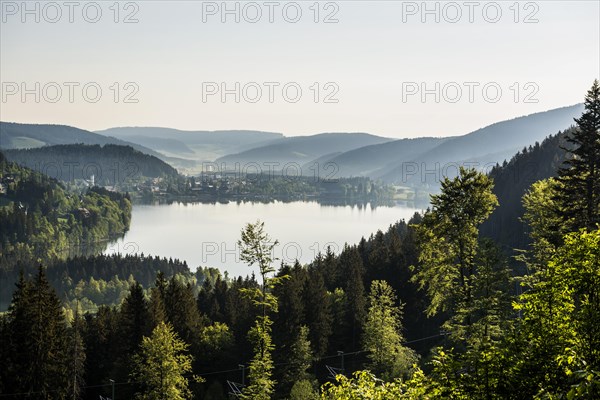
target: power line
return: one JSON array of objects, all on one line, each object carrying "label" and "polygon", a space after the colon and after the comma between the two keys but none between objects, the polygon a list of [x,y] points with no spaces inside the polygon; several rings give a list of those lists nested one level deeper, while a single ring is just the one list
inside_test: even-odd
[{"label": "power line", "polygon": [[[125,381],[123,382],[111,382],[104,384],[91,385],[81,386],[81,389],[87,389],[111,386],[112,385],[120,385],[139,384],[144,382],[142,381]],[[184,377],[203,376],[215,375],[239,371],[241,370],[239,364],[237,368],[208,372],[197,374],[185,374]],[[38,394],[58,392],[61,389],[54,389],[52,390],[3,394],[0,394],[0,397],[6,397]],[[446,335],[446,333],[440,333],[440,334],[424,337],[404,342],[402,344],[409,344],[435,338]],[[339,353],[338,354],[325,356],[313,359],[313,363],[333,358],[341,357]],[[360,351],[348,352],[344,352],[343,356],[356,355],[368,352],[368,350],[358,350]],[[292,362],[285,362],[281,363],[276,363],[272,366],[283,366],[292,364]]]}]

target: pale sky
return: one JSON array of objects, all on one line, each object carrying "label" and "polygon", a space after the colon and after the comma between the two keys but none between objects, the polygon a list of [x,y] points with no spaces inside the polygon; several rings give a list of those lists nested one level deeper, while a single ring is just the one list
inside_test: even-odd
[{"label": "pale sky", "polygon": [[[226,2],[231,14],[223,13],[223,2],[182,1],[88,2],[28,2],[25,11],[21,1],[1,1],[0,39],[0,120],[16,122],[66,124],[94,131],[119,126],[159,126],[190,130],[247,129],[281,132],[287,135],[303,135],[324,132],[360,131],[391,137],[444,136],[463,134],[498,121],[581,102],[594,79],[600,77],[600,1],[449,2],[418,2],[388,1],[280,2]],[[126,94],[138,103],[124,102]],[[222,89],[228,90],[223,102]]]}]

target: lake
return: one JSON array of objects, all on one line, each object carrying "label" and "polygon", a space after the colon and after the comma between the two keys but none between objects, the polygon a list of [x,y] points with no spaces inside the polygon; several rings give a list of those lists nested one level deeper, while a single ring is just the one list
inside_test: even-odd
[{"label": "lake", "polygon": [[106,254],[118,252],[125,254],[142,253],[149,255],[185,260],[193,271],[199,266],[216,267],[232,276],[249,274],[252,270],[240,261],[236,243],[245,224],[258,219],[265,222],[265,229],[273,239],[277,239],[279,243],[275,249],[275,256],[287,263],[293,263],[297,258],[302,264],[312,261],[318,252],[324,252],[329,245],[337,254],[345,243],[354,244],[380,229],[385,230],[392,224],[401,219],[409,219],[417,209],[402,205],[373,207],[369,204],[358,206],[339,206],[323,205],[316,202],[275,202],[270,203],[236,202],[210,204],[200,203],[176,203],[160,205],[134,205],[130,229],[123,238],[109,245]]}]

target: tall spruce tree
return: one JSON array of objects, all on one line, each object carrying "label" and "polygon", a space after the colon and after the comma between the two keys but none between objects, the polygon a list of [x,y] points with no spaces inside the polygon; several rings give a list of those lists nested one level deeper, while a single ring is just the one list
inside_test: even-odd
[{"label": "tall spruce tree", "polygon": [[[300,329],[304,313],[304,305],[302,301],[302,293],[306,279],[306,271],[298,262],[292,267],[284,266],[278,271],[278,276],[288,275],[290,278],[274,289],[274,293],[277,297],[278,303],[278,313],[274,316],[273,333],[273,338],[276,348],[274,354],[274,358],[277,363],[287,363],[292,356],[292,352],[293,342],[289,339],[296,336]],[[281,383],[282,391],[288,393],[290,387],[284,387],[290,383],[283,379],[284,371],[275,371],[279,372],[278,379]]]},{"label": "tall spruce tree", "polygon": [[563,217],[567,231],[575,231],[581,228],[586,228],[590,230],[597,229],[600,219],[600,84],[596,79],[587,93],[584,104],[585,109],[580,118],[576,118],[577,127],[567,139],[573,146],[572,150],[566,149],[572,155],[566,162],[566,167],[559,170],[559,182],[560,182],[558,199],[560,204],[560,213]]},{"label": "tall spruce tree", "polygon": [[176,274],[169,281],[165,293],[165,307],[167,319],[171,324],[175,331],[184,341],[192,346],[192,351],[194,351],[198,342],[198,333],[204,324],[197,305],[196,297],[194,296],[193,289],[189,284],[184,284]]},{"label": "tall spruce tree", "polygon": [[83,339],[83,333],[85,322],[80,314],[78,304],[77,305],[73,320],[69,329],[68,342],[69,353],[68,354],[67,364],[70,368],[71,375],[70,378],[71,398],[74,400],[78,399],[82,393],[84,382],[86,354]]},{"label": "tall spruce tree", "polygon": [[117,377],[113,373],[113,366],[119,353],[119,343],[117,339],[119,334],[117,327],[119,324],[119,314],[116,308],[112,308],[105,306],[101,306],[95,314],[87,313],[85,319],[84,345],[86,353],[86,373],[85,375],[86,385],[95,387],[86,389],[86,395],[89,398],[97,398],[101,395],[105,397],[110,394],[107,387],[97,387]]},{"label": "tall spruce tree", "polygon": [[130,286],[129,293],[124,300],[120,310],[119,325],[121,344],[120,352],[126,359],[137,350],[144,336],[148,336],[152,330],[150,324],[152,320],[149,308],[148,301],[146,300],[144,291],[140,283],[136,282]]},{"label": "tall spruce tree", "polygon": [[305,323],[308,327],[310,332],[309,337],[316,357],[321,357],[326,353],[330,335],[332,332],[332,322],[331,299],[327,292],[321,272],[315,267],[309,267],[308,279],[306,280],[304,292],[305,318]]},{"label": "tall spruce tree", "polygon": [[366,298],[364,284],[364,269],[360,255],[356,247],[345,247],[340,257],[340,264],[342,267],[345,275],[344,290],[346,294],[348,313],[347,319],[350,332],[348,332],[346,351],[355,351],[359,345],[362,329],[366,314]]},{"label": "tall spruce tree", "polygon": [[15,375],[8,388],[9,392],[28,393],[31,399],[43,399],[64,398],[70,394],[70,382],[69,347],[67,331],[67,325],[60,300],[46,278],[44,267],[39,266],[37,275],[32,281],[28,281],[21,277],[11,303],[8,315],[8,326],[10,338],[10,356],[6,368],[12,371]]}]

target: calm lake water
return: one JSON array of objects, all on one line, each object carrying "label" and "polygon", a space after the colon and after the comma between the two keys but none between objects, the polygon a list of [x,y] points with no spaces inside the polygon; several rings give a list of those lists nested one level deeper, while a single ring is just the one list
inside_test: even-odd
[{"label": "calm lake water", "polygon": [[240,261],[236,243],[245,224],[259,219],[265,222],[265,229],[273,239],[277,239],[279,243],[275,249],[275,256],[287,263],[293,263],[296,258],[302,263],[311,262],[319,251],[324,252],[329,245],[337,253],[346,243],[353,244],[358,243],[362,236],[367,237],[379,229],[385,230],[393,223],[401,219],[409,219],[417,209],[404,206],[336,206],[322,205],[316,202],[298,202],[248,203],[231,202],[226,204],[176,203],[161,205],[134,205],[130,230],[123,238],[109,245],[105,253],[119,252],[124,254],[141,253],[185,260],[193,271],[199,266],[216,267],[232,276],[251,274],[252,270]]}]

